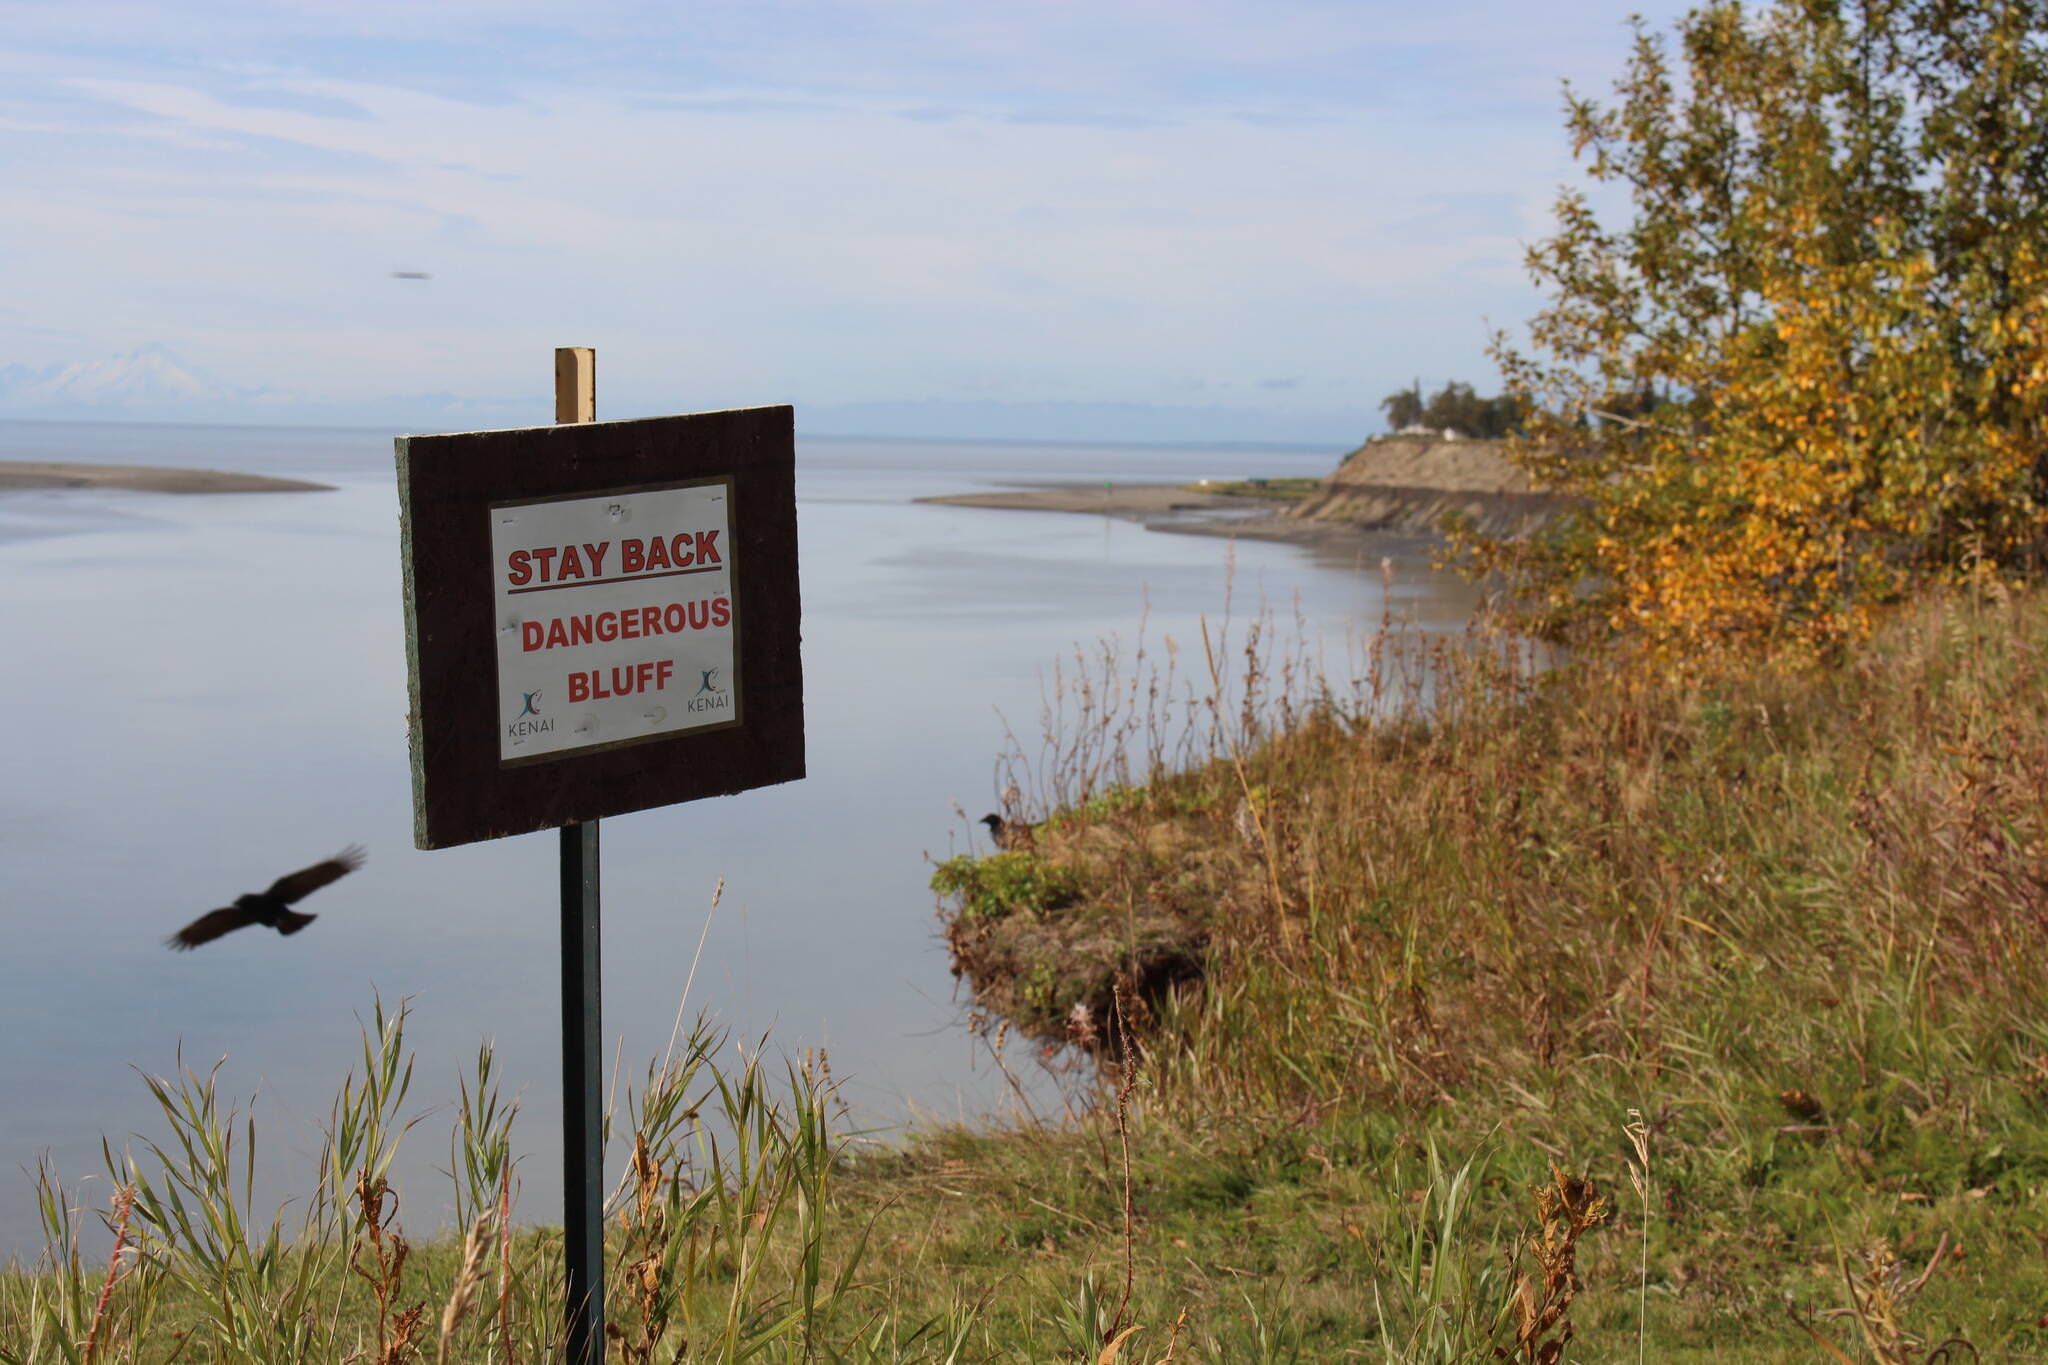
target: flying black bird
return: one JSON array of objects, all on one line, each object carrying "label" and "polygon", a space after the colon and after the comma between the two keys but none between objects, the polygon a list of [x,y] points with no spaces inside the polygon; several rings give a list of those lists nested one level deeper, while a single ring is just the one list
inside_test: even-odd
[{"label": "flying black bird", "polygon": [[991,838],[999,850],[1010,851],[1030,851],[1035,849],[1035,838],[1030,824],[1022,820],[1006,819],[1000,815],[992,813],[981,818],[980,822],[988,826]]},{"label": "flying black bird", "polygon": [[260,924],[275,928],[282,935],[291,935],[313,921],[314,915],[295,912],[286,908],[362,865],[365,854],[361,846],[351,845],[330,859],[282,877],[262,893],[240,895],[233,905],[208,912],[166,940],[167,946],[180,951],[190,950],[240,928]]}]

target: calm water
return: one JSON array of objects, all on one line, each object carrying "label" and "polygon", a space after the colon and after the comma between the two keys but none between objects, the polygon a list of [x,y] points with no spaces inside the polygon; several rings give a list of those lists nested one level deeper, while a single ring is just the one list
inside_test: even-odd
[{"label": "calm water", "polygon": [[[372,997],[412,1000],[416,1110],[445,1104],[480,1040],[491,1038],[520,1101],[525,1215],[546,1220],[558,1209],[555,848],[551,833],[426,854],[411,848],[404,651],[390,434],[373,431],[0,424],[0,457],[196,466],[307,477],[338,485],[331,494],[178,497],[105,491],[0,492],[0,700],[6,732],[0,791],[0,1039],[0,1256],[33,1246],[32,1186],[20,1168],[47,1152],[69,1178],[98,1170],[100,1137],[165,1136],[136,1072],[225,1061],[223,1088],[255,1104],[269,1189],[302,1188],[332,1091],[353,1060]],[[631,1077],[666,1043],[715,884],[725,881],[690,1004],[785,1051],[824,1046],[860,1119],[889,1126],[919,1113],[970,1117],[1005,1108],[1004,1089],[967,1035],[934,920],[928,862],[963,845],[960,817],[990,809],[1005,723],[1035,731],[1044,675],[1055,656],[1109,636],[1199,641],[1199,621],[1222,611],[1231,541],[1160,533],[1101,518],[911,505],[912,497],[1033,479],[1149,480],[1326,473],[1337,452],[799,440],[809,773],[801,783],[604,822],[605,1021]],[[1234,545],[1237,610],[1260,595],[1333,636],[1372,628],[1383,612],[1379,575],[1289,546],[1248,541]],[[354,841],[369,846],[368,866],[306,903],[319,922],[292,940],[253,929],[186,956],[160,946],[187,919]],[[414,1130],[398,1176],[416,1229],[445,1201],[446,1107]],[[1461,622],[1470,596],[1412,563],[1397,583],[1401,609],[1430,624]]]}]

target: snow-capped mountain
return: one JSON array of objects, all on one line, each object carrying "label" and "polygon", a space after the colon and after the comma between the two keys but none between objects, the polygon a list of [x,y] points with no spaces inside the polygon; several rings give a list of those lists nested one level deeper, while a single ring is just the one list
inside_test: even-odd
[{"label": "snow-capped mountain", "polygon": [[547,394],[515,400],[436,392],[343,399],[313,396],[261,386],[240,387],[222,383],[158,342],[104,358],[38,368],[22,364],[0,364],[0,419],[42,420],[357,426],[412,430],[455,430],[545,423]]},{"label": "snow-capped mountain", "polygon": [[16,364],[0,370],[0,407],[18,411],[89,409],[111,415],[142,411],[153,413],[239,397],[238,393],[203,376],[161,344],[151,344],[111,357],[36,370]]}]

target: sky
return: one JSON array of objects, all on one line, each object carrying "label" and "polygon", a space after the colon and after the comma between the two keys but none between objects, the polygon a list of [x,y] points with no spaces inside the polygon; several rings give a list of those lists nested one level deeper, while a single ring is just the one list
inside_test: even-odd
[{"label": "sky", "polygon": [[[1561,81],[1604,93],[1626,60],[1628,8],[1597,3],[1151,0],[725,0],[670,4],[284,0],[187,4],[0,1],[0,416],[91,415],[265,422],[546,421],[552,347],[596,346],[601,418],[788,401],[813,434],[1352,443],[1383,425],[1378,400],[1414,380],[1495,386],[1488,331],[1521,326],[1542,303],[1521,258],[1547,231],[1558,186],[1580,182],[1561,124]],[[1664,28],[1681,6],[1635,6]]]}]

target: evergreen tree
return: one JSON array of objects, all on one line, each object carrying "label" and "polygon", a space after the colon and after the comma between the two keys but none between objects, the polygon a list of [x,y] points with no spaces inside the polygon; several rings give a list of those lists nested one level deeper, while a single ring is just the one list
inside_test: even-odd
[{"label": "evergreen tree", "polygon": [[1418,378],[1411,388],[1397,391],[1381,400],[1380,407],[1386,415],[1390,428],[1397,431],[1416,425],[1421,422],[1426,406],[1422,397],[1421,383]]}]

